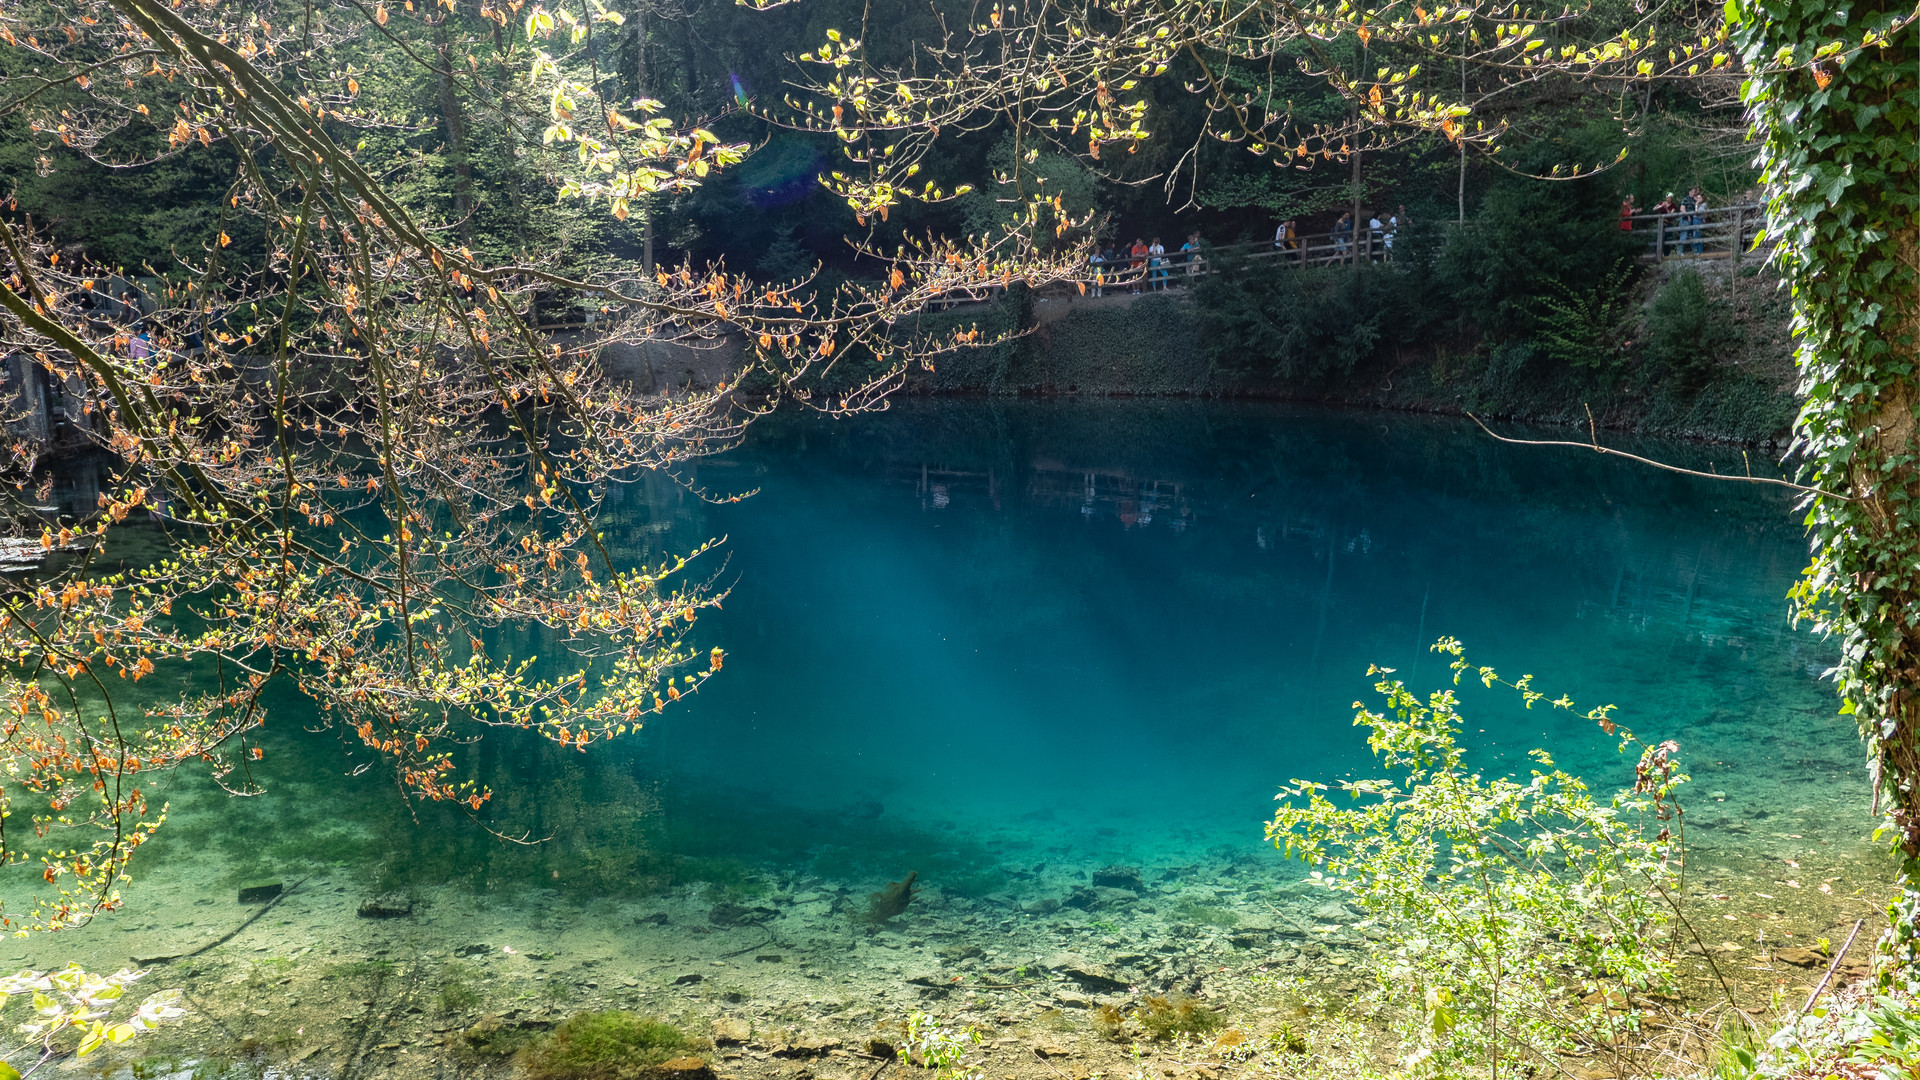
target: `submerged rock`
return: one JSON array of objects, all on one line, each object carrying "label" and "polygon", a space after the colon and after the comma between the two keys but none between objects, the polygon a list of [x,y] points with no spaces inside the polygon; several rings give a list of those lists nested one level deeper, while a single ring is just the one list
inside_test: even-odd
[{"label": "submerged rock", "polygon": [[775,1049],[772,1056],[793,1059],[804,1059],[824,1056],[843,1045],[842,1040],[829,1036],[803,1036]]},{"label": "submerged rock", "polygon": [[719,1019],[713,1022],[711,1031],[714,1044],[721,1047],[744,1045],[752,1038],[752,1025],[746,1020],[738,1018],[728,1017]]},{"label": "submerged rock", "polygon": [[682,1056],[648,1068],[643,1074],[644,1080],[718,1080],[709,1063],[700,1058],[692,1056]]},{"label": "submerged rock", "polygon": [[1084,988],[1097,992],[1125,991],[1130,984],[1110,968],[1091,961],[1077,954],[1063,952],[1052,955],[1043,961],[1043,966],[1079,984]]},{"label": "submerged rock", "polygon": [[279,897],[284,892],[282,882],[276,881],[250,883],[242,886],[238,889],[238,902],[245,904],[265,902]]},{"label": "submerged rock", "polygon": [[1094,886],[1102,886],[1130,890],[1136,893],[1143,891],[1144,885],[1138,868],[1116,865],[1110,865],[1094,872],[1091,881]]},{"label": "submerged rock", "polygon": [[1829,958],[1814,950],[1796,947],[1787,947],[1774,950],[1773,955],[1775,960],[1792,965],[1804,967],[1816,967],[1826,963]]},{"label": "submerged rock", "polygon": [[1130,890],[1100,885],[1089,887],[1074,888],[1063,902],[1064,906],[1089,911],[1129,907],[1139,900],[1138,894]]},{"label": "submerged rock", "polygon": [[402,918],[412,915],[414,910],[414,899],[404,894],[389,892],[365,899],[356,910],[356,915],[361,918],[380,919]]},{"label": "submerged rock", "polygon": [[1345,922],[1354,918],[1354,913],[1343,903],[1339,901],[1329,901],[1314,908],[1311,914],[1313,918],[1325,922]]},{"label": "submerged rock", "polygon": [[876,925],[886,922],[905,911],[914,894],[912,888],[918,873],[911,870],[901,881],[890,883],[883,889],[870,894],[867,921]]}]

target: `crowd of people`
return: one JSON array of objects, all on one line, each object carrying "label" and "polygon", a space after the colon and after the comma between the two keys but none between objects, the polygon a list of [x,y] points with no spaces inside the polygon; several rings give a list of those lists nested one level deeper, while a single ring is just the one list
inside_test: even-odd
[{"label": "crowd of people", "polygon": [[1179,266],[1186,284],[1204,269],[1200,234],[1196,231],[1189,234],[1184,243],[1173,253],[1168,252],[1160,237],[1154,236],[1149,243],[1138,237],[1125,248],[1105,247],[1097,249],[1089,259],[1093,272],[1091,295],[1104,296],[1108,288],[1133,294],[1149,291],[1160,291],[1174,286],[1172,270]]},{"label": "crowd of people", "polygon": [[1273,240],[1273,248],[1285,257],[1301,261],[1314,260],[1341,262],[1362,258],[1376,262],[1392,260],[1396,236],[1411,220],[1403,204],[1389,213],[1383,222],[1379,211],[1370,212],[1365,229],[1356,237],[1354,214],[1350,211],[1343,211],[1327,235],[1328,245],[1315,245],[1299,232],[1297,219],[1287,219],[1277,226]]},{"label": "crowd of people", "polygon": [[1641,210],[1631,192],[1622,201],[1619,212],[1619,229],[1631,232],[1635,227],[1635,219],[1649,214],[1660,216],[1654,225],[1657,235],[1660,223],[1665,225],[1664,238],[1652,241],[1662,257],[1683,253],[1700,254],[1704,252],[1710,207],[1702,188],[1697,185],[1689,189],[1684,197],[1676,198],[1675,192],[1667,192],[1661,200],[1648,210]]},{"label": "crowd of people", "polygon": [[[1089,259],[1094,277],[1089,290],[1092,296],[1105,296],[1108,290],[1130,294],[1162,290],[1191,282],[1206,269],[1199,232],[1190,233],[1177,250],[1169,252],[1158,235],[1146,240],[1137,236],[1131,244],[1098,248]],[[1343,212],[1322,244],[1315,244],[1299,232],[1298,220],[1290,218],[1277,225],[1272,246],[1285,257],[1306,261],[1347,261],[1355,257],[1376,261],[1391,261],[1397,234],[1410,220],[1403,205],[1381,217],[1379,211],[1371,214],[1363,231],[1356,238],[1352,213]]]}]

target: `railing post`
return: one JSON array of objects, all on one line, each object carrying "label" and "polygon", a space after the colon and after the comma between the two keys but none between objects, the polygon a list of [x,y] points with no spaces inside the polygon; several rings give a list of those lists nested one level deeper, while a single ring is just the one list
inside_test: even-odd
[{"label": "railing post", "polygon": [[1740,268],[1744,251],[1744,205],[1735,209],[1735,229],[1733,239],[1733,259],[1736,271]]},{"label": "railing post", "polygon": [[1665,253],[1666,215],[1662,214],[1658,218],[1656,225],[1656,262],[1664,262]]}]

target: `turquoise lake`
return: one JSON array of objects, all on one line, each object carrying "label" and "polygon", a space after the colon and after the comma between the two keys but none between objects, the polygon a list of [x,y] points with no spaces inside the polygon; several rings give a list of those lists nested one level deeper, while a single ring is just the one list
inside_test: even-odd
[{"label": "turquoise lake", "polygon": [[[410,808],[292,698],[277,701],[257,797],[238,799],[187,773],[164,785],[172,819],[137,859],[126,908],[77,933],[16,941],[8,960],[38,966],[159,962],[155,984],[187,988],[201,1012],[159,1045],[178,1061],[304,1062],[275,1076],[438,1076],[487,1030],[540,1031],[579,1009],[629,1007],[697,1030],[773,1032],[720,1054],[724,1061],[779,1060],[806,1036],[815,1080],[861,1080],[873,1070],[851,1047],[915,1009],[1066,1045],[1079,1073],[1125,1067],[1079,1012],[1146,993],[1199,993],[1233,1023],[1270,1024],[1298,979],[1350,998],[1369,943],[1358,918],[1262,841],[1275,790],[1289,780],[1357,777],[1373,767],[1352,704],[1373,699],[1369,663],[1434,688],[1449,674],[1426,647],[1445,634],[1465,641],[1470,659],[1615,715],[1650,739],[1676,739],[1687,770],[1688,899],[1705,910],[1722,969],[1760,997],[1817,975],[1770,961],[1780,944],[1842,939],[1855,919],[1873,920],[1889,867],[1874,844],[1859,740],[1823,678],[1833,647],[1790,623],[1785,596],[1807,556],[1791,498],[1777,489],[1683,477],[1583,451],[1506,446],[1455,420],[1204,401],[905,401],[861,418],[774,415],[729,453],[618,491],[605,520],[610,547],[635,562],[726,538],[694,573],[728,595],[695,629],[696,645],[728,650],[722,675],[635,737],[579,752],[505,734],[473,746],[467,760],[495,794],[482,825],[439,807]],[[1472,762],[1489,773],[1524,772],[1537,746],[1600,788],[1628,783],[1631,765],[1589,721],[1470,683],[1462,691]],[[1636,442],[1633,449],[1692,468],[1742,470],[1738,449]],[[913,872],[920,890],[904,914],[875,926],[868,895]],[[236,900],[235,886],[267,879],[288,887],[268,919]],[[499,644],[524,657],[539,643],[510,629]]]},{"label": "turquoise lake", "polygon": [[[728,671],[693,708],[652,728],[647,757],[683,784],[718,785],[736,806],[818,812],[828,841],[834,820],[879,812],[962,836],[1026,827],[1082,857],[1177,860],[1181,852],[1253,844],[1279,782],[1346,775],[1370,766],[1351,703],[1372,698],[1369,663],[1431,689],[1447,672],[1426,647],[1443,634],[1463,639],[1473,660],[1590,705],[1617,703],[1620,719],[1649,736],[1678,739],[1705,784],[1740,799],[1783,754],[1822,768],[1854,766],[1859,744],[1821,679],[1831,647],[1791,625],[1784,596],[1807,558],[1803,531],[1783,491],[1693,479],[1579,451],[1501,446],[1464,422],[1248,405],[1089,402],[992,404],[905,401],[886,413],[847,421],[786,417],[757,429],[742,449],[699,468],[698,482],[717,492],[759,489],[747,502],[718,508],[677,501],[672,537],[727,536],[729,600],[704,633],[730,651]],[[1622,775],[1612,744],[1577,717],[1476,688],[1466,691],[1470,738],[1492,768],[1521,767],[1526,751],[1541,745],[1598,782]],[[1700,467],[1740,468],[1738,450],[1659,445],[1654,452]]]},{"label": "turquoise lake", "polygon": [[[1783,490],[1685,477],[1582,451],[1500,445],[1466,422],[1266,405],[1119,401],[1015,402],[901,400],[884,412],[847,419],[782,413],[753,426],[743,446],[686,471],[615,491],[605,525],[611,550],[639,562],[725,538],[690,574],[728,596],[696,629],[696,645],[728,650],[723,675],[634,738],[581,753],[503,735],[469,757],[497,792],[487,823],[508,835],[551,839],[536,849],[499,844],[456,815],[411,817],[378,776],[349,777],[334,739],[281,724],[261,776],[267,794],[244,804],[186,781],[176,793],[180,840],[202,849],[215,833],[255,871],[325,854],[307,833],[381,821],[380,839],[340,835],[333,854],[394,882],[492,888],[518,882],[602,894],[623,874],[689,880],[777,867],[877,883],[917,869],[923,882],[977,894],[1002,886],[1013,862],[1176,865],[1205,855],[1262,858],[1261,826],[1281,783],[1357,775],[1372,766],[1352,705],[1375,700],[1368,665],[1387,666],[1424,691],[1449,677],[1428,646],[1445,634],[1463,640],[1470,659],[1587,706],[1615,703],[1619,720],[1651,739],[1675,738],[1697,782],[1688,794],[1714,813],[1779,806],[1803,786],[1818,793],[1816,821],[1778,831],[1862,836],[1868,823],[1858,740],[1823,679],[1833,647],[1791,624],[1785,595],[1807,558],[1803,530]],[[1465,738],[1484,769],[1525,771],[1537,746],[1598,785],[1624,781],[1629,765],[1588,721],[1468,684]],[[1657,442],[1638,449],[1691,467],[1744,469],[1739,450]],[[507,630],[503,647],[528,656],[540,642]],[[730,859],[731,868],[671,864]]]}]

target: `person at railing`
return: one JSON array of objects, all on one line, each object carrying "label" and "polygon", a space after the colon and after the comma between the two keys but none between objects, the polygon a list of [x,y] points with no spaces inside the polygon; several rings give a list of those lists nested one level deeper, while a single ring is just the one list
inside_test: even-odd
[{"label": "person at railing", "polygon": [[1337,258],[1344,260],[1350,252],[1354,224],[1351,212],[1343,212],[1336,221],[1331,231],[1331,237]]},{"label": "person at railing", "polygon": [[1204,261],[1200,253],[1200,234],[1196,231],[1189,234],[1179,250],[1181,255],[1189,285],[1191,285],[1195,275],[1201,271]]},{"label": "person at railing", "polygon": [[1695,254],[1702,254],[1704,250],[1704,226],[1706,222],[1706,212],[1709,207],[1702,189],[1696,185],[1689,191],[1688,198],[1693,214],[1689,219],[1690,227],[1685,238],[1693,241],[1691,251]]},{"label": "person at railing", "polygon": [[1166,251],[1159,237],[1155,236],[1148,249],[1152,280],[1151,287],[1156,291],[1166,289],[1168,275]]},{"label": "person at railing", "polygon": [[1366,240],[1366,250],[1370,261],[1379,261],[1382,257],[1379,239],[1383,235],[1385,227],[1378,215],[1374,214],[1369,219]]},{"label": "person at railing", "polygon": [[1091,289],[1091,296],[1100,297],[1104,295],[1105,270],[1109,260],[1103,251],[1096,247],[1089,259],[1089,267],[1092,272],[1093,279]]},{"label": "person at railing", "polygon": [[1403,224],[1408,223],[1408,218],[1404,205],[1400,205],[1388,218],[1387,227],[1383,240],[1386,261],[1391,261],[1397,233]]},{"label": "person at railing", "polygon": [[1144,277],[1148,251],[1147,245],[1137,236],[1129,250],[1129,290],[1131,294],[1139,294],[1141,281]]},{"label": "person at railing", "polygon": [[1300,245],[1297,234],[1297,221],[1290,218],[1280,223],[1276,230],[1274,242],[1274,248],[1282,253],[1282,258],[1286,258],[1289,253],[1297,255]]},{"label": "person at railing", "polygon": [[1619,212],[1619,230],[1624,231],[1631,231],[1633,227],[1632,218],[1640,212],[1633,194],[1629,193],[1622,201]]},{"label": "person at railing", "polygon": [[[1659,229],[1660,222],[1656,222],[1656,236],[1660,238],[1655,240],[1656,254],[1663,259],[1671,252],[1679,249],[1667,235],[1671,228]],[[1674,215],[1679,211],[1679,204],[1674,194],[1670,192],[1652,208],[1652,214],[1660,216]]]}]

